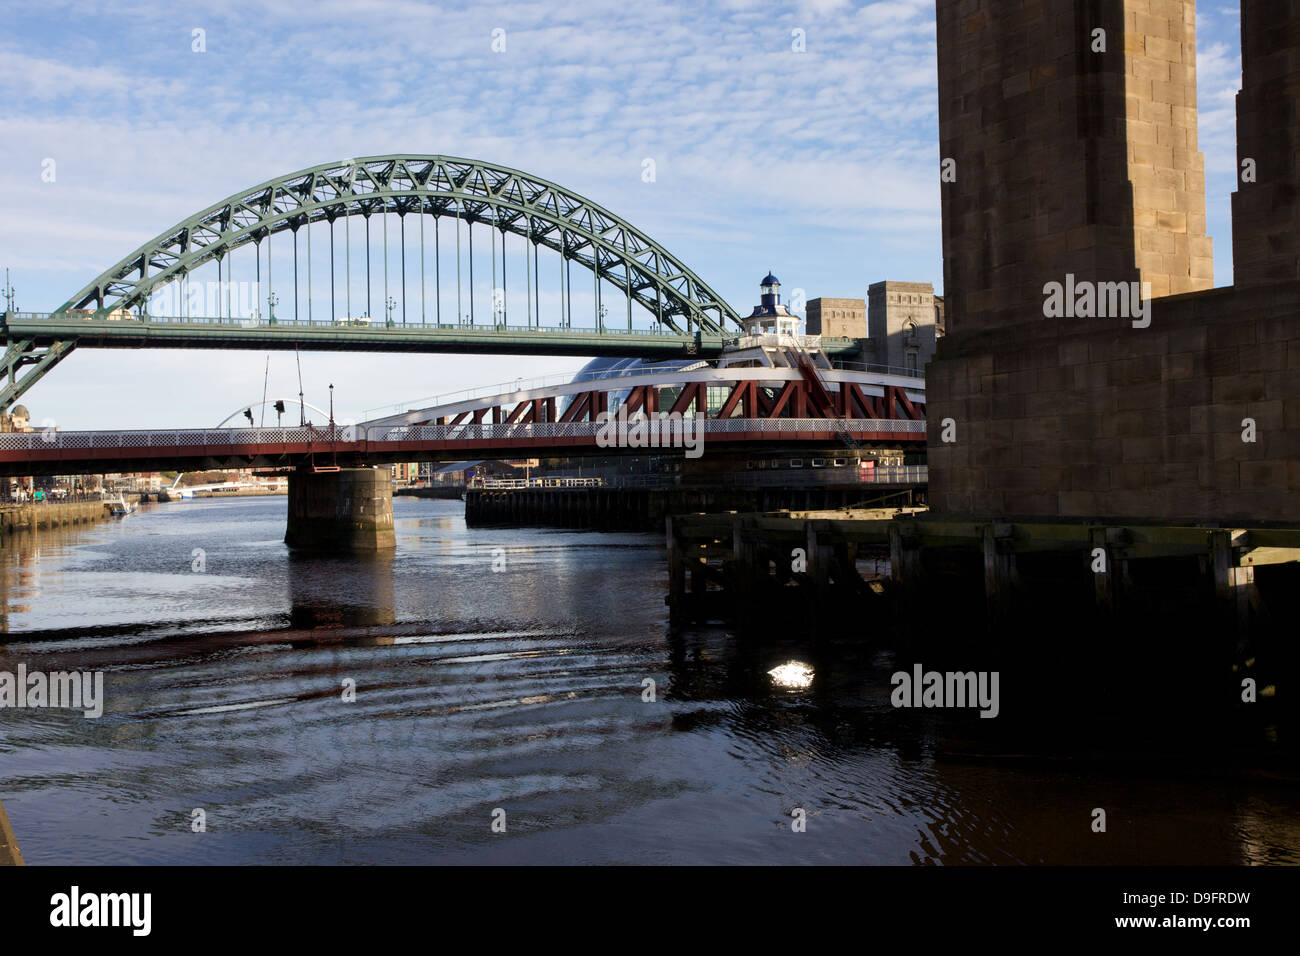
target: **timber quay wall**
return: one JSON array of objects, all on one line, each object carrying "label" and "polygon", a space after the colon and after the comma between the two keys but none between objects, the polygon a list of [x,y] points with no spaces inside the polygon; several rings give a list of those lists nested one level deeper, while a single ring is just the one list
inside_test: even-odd
[{"label": "timber quay wall", "polygon": [[0,505],[0,536],[17,531],[32,531],[95,522],[105,518],[109,515],[103,501],[94,501],[25,503]]},{"label": "timber quay wall", "polygon": [[918,488],[858,485],[847,487],[642,487],[621,488],[595,487],[491,489],[471,489],[466,492],[466,521],[469,526],[537,525],[596,530],[662,531],[666,517],[691,513],[863,507],[887,503],[910,504],[916,499]]},{"label": "timber quay wall", "polygon": [[[698,606],[714,596],[724,599],[724,606],[748,605],[755,594],[770,593],[766,585],[796,585],[807,597],[821,600],[837,588],[853,593],[888,591],[918,611],[937,582],[949,587],[956,578],[972,582],[989,620],[995,623],[1020,606],[1036,603],[1034,593],[1045,581],[1055,581],[1071,594],[1085,596],[1094,609],[1108,615],[1140,605],[1150,584],[1180,598],[1205,598],[1219,611],[1220,622],[1248,625],[1261,614],[1258,576],[1270,568],[1300,577],[1300,528],[1090,522],[1032,517],[998,520],[917,509],[830,510],[676,515],[666,519],[670,589],[667,602],[682,613],[714,612],[715,608]],[[866,559],[881,573],[864,577],[860,564]]]},{"label": "timber quay wall", "polygon": [[680,515],[667,518],[668,604],[673,622],[727,621],[746,631],[781,630],[816,640],[843,638],[923,649],[927,660],[946,654],[1002,654],[1001,665],[1028,674],[1046,703],[1056,687],[1072,686],[1085,706],[1093,677],[1128,679],[1121,691],[1236,707],[1247,689],[1296,719],[1300,661],[1292,623],[1300,613],[1300,528],[1090,522],[1029,517],[997,520],[917,510],[892,513],[886,510]]}]

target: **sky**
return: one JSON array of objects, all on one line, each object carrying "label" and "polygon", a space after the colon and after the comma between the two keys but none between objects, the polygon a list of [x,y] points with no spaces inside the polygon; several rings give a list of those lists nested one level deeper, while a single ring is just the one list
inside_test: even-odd
[{"label": "sky", "polygon": [[[300,168],[355,156],[408,153],[469,157],[513,167],[566,187],[613,211],[667,248],[744,315],[757,302],[759,278],[771,268],[790,295],[865,297],[868,284],[885,279],[942,283],[934,0],[668,3],[618,0],[432,3],[409,0],[228,1],[176,4],[139,0],[6,3],[0,34],[0,267],[10,268],[18,309],[48,312],[152,236],[229,195]],[[35,422],[67,429],[210,427],[249,402],[298,393],[294,353],[82,349],[75,352],[22,397]],[[324,406],[332,382],[339,419],[472,387],[570,372],[584,364],[575,358],[303,353],[301,371],[307,402]],[[1198,103],[1217,285],[1231,284],[1230,197],[1235,181],[1235,94],[1241,85],[1237,7],[1215,0],[1198,3]]]}]

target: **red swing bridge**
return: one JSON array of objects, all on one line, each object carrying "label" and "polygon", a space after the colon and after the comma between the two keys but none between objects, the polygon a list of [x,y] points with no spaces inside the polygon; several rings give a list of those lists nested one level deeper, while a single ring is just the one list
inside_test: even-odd
[{"label": "red swing bridge", "polygon": [[144,471],[323,466],[360,467],[401,462],[646,453],[646,449],[600,445],[604,417],[620,408],[629,421],[669,414],[703,417],[697,426],[708,458],[781,448],[825,451],[828,457],[859,458],[863,450],[923,448],[926,437],[924,382],[907,375],[841,368],[716,366],[703,361],[682,367],[644,366],[615,375],[477,396],[355,423],[309,424],[294,427],[99,431],[60,431],[52,429],[0,434],[0,474],[15,476]]}]

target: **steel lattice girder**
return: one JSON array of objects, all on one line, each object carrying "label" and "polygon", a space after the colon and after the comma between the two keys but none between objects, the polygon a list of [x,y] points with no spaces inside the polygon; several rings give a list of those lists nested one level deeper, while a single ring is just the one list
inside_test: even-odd
[{"label": "steel lattice girder", "polygon": [[57,363],[75,348],[75,339],[57,340],[42,348],[31,338],[8,340],[1,373],[5,376],[0,387],[0,409],[7,410]]},{"label": "steel lattice girder", "polygon": [[[395,418],[414,419],[392,427],[432,423],[456,425],[464,422],[519,423],[594,421],[600,412],[621,405],[611,397],[620,392],[629,393],[621,403],[631,415],[641,410],[651,417],[670,408],[660,409],[661,392],[673,387],[655,383],[626,386],[616,380],[599,388],[591,388],[558,396],[494,396],[479,408],[442,415],[436,410],[409,413]],[[711,420],[728,420],[739,407],[740,417],[749,420],[774,420],[782,418],[804,418],[811,403],[805,381],[789,380],[781,386],[760,385],[756,379],[746,378],[711,387],[707,382],[682,383],[673,398],[672,410],[685,414],[703,414]],[[925,402],[909,400],[906,388],[894,385],[881,385],[882,396],[867,396],[857,383],[843,382],[829,416],[849,420],[925,420]],[[726,394],[710,402],[708,393],[711,388],[725,389]],[[557,418],[559,397],[570,400],[562,417]]]},{"label": "steel lattice girder", "polygon": [[95,306],[97,313],[138,306],[157,288],[236,248],[275,233],[349,215],[369,216],[378,212],[419,213],[487,224],[537,242],[588,268],[633,297],[663,324],[677,332],[729,336],[741,324],[738,315],[706,283],[654,241],[605,209],[560,186],[507,167],[446,156],[397,155],[361,158],[323,165],[279,177],[225,199],[165,231],[99,276],[59,308],[58,312]]}]

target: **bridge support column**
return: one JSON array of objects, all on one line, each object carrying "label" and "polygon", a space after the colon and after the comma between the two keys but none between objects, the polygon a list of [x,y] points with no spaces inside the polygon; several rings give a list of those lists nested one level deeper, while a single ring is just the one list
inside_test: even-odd
[{"label": "bridge support column", "polygon": [[291,548],[303,550],[336,551],[377,551],[395,547],[392,501],[392,478],[389,469],[353,468],[316,472],[302,467],[290,475],[288,489],[288,516],[285,542]]}]

